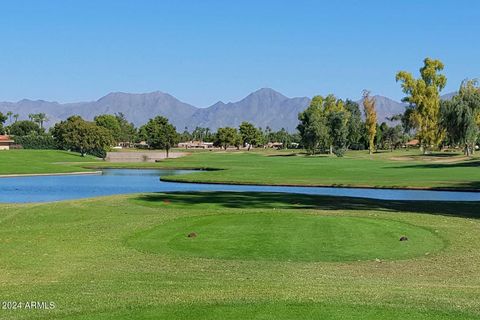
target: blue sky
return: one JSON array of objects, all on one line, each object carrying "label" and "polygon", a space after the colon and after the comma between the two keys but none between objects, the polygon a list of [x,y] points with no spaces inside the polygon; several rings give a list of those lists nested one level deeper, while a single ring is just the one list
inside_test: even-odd
[{"label": "blue sky", "polygon": [[172,94],[181,100],[203,108],[219,100],[234,101],[261,87],[271,87],[289,96],[308,96],[331,93],[343,98],[358,98],[363,88],[397,99],[402,97],[399,84],[395,83],[395,73],[401,69],[417,73],[425,56],[439,58],[445,63],[448,82],[445,92],[456,90],[462,79],[480,77],[480,1],[418,1],[410,0],[388,1],[278,1],[199,1],[127,1],[87,1],[23,1],[0,1],[0,101],[15,101],[23,98],[52,100],[63,102],[94,100],[112,91],[135,92],[164,91]]}]

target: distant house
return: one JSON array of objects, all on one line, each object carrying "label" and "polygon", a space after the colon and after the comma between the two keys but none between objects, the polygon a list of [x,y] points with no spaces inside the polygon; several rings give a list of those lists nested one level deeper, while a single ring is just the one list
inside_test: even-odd
[{"label": "distant house", "polygon": [[212,142],[194,141],[190,141],[186,142],[182,142],[178,144],[179,149],[180,148],[191,149],[210,149],[214,147]]},{"label": "distant house", "polygon": [[265,148],[270,148],[279,149],[283,148],[283,143],[277,142],[271,142],[267,143],[264,147]]},{"label": "distant house", "polygon": [[0,150],[8,150],[16,146],[14,141],[10,136],[6,135],[0,135]]},{"label": "distant house", "polygon": [[406,144],[406,147],[415,147],[419,146],[420,142],[419,144],[419,140],[415,139],[414,139],[410,141],[409,140]]}]

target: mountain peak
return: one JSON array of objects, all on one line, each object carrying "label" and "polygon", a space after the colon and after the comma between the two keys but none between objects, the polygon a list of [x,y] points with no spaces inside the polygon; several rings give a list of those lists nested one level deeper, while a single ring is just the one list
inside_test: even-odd
[{"label": "mountain peak", "polygon": [[272,95],[284,97],[286,98],[284,95],[277,91],[271,88],[265,87],[257,90],[250,94],[253,95]]},{"label": "mountain peak", "polygon": [[280,93],[270,88],[262,88],[258,90],[248,95],[248,96],[241,100],[242,101],[251,101],[255,100],[257,101],[261,101],[264,103],[275,103],[288,99],[287,97]]}]

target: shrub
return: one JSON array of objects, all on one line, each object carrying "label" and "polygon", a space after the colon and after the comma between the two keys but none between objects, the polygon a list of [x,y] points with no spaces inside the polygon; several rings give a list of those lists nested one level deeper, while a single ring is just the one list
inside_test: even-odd
[{"label": "shrub", "polygon": [[58,148],[57,144],[52,136],[48,134],[31,133],[27,135],[21,136],[14,136],[14,140],[16,144],[22,145],[23,149],[56,149]]}]

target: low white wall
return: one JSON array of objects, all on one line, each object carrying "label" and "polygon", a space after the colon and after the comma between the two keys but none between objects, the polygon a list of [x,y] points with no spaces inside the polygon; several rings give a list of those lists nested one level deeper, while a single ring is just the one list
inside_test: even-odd
[{"label": "low white wall", "polygon": [[[158,160],[166,159],[166,151],[149,151],[147,152],[108,152],[105,160],[109,162],[154,162]],[[169,158],[176,158],[181,157],[186,155],[186,153],[176,152],[169,152]]]}]

